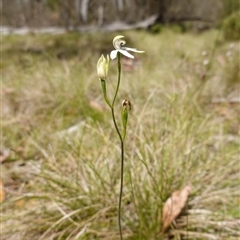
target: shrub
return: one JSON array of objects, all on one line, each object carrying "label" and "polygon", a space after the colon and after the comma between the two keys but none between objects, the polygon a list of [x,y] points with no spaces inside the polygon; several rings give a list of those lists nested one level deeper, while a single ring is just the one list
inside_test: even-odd
[{"label": "shrub", "polygon": [[224,36],[226,40],[239,40],[240,38],[240,23],[239,19],[240,15],[240,11],[239,11],[231,14],[230,16],[226,17],[224,21],[223,22],[223,30]]}]

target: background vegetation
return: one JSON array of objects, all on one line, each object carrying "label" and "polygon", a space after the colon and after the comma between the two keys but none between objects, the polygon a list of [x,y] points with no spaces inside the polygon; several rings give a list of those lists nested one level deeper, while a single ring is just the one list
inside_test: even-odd
[{"label": "background vegetation", "polygon": [[[128,45],[147,51],[132,61],[124,59],[123,72],[120,96],[118,100],[119,112],[122,99],[128,98],[133,103],[133,109],[129,117],[129,126],[126,141],[126,157],[123,205],[123,230],[125,239],[238,239],[240,219],[239,205],[240,201],[239,185],[239,78],[239,41],[226,41],[221,31],[213,30],[200,34],[188,33],[180,34],[177,27],[163,28],[160,33],[153,34],[145,31],[135,31],[121,32],[125,37]],[[120,165],[118,140],[113,129],[109,111],[103,99],[96,71],[96,62],[102,53],[107,54],[112,50],[112,38],[119,33],[105,33],[84,34],[72,33],[60,35],[33,35],[19,36],[11,35],[2,37],[2,130],[1,173],[6,195],[1,205],[1,240],[66,239],[118,239],[117,210]],[[189,182],[193,188],[186,210],[177,221],[176,226],[169,230],[164,238],[160,234],[162,205],[174,190],[183,188]],[[113,86],[116,82],[116,62],[112,61],[109,81]]]},{"label": "background vegetation", "polygon": [[76,29],[80,26],[90,25],[97,27],[101,27],[107,24],[115,22],[119,22],[127,24],[135,23],[144,20],[153,15],[158,17],[158,22],[166,24],[171,23],[181,23],[186,22],[191,23],[192,27],[198,31],[204,29],[212,27],[219,26],[224,18],[239,10],[239,0],[196,0],[192,1],[184,0],[127,0],[63,0],[38,0],[34,1],[30,0],[1,0],[0,5],[2,16],[0,25],[18,27],[30,27],[63,26],[70,30]]}]

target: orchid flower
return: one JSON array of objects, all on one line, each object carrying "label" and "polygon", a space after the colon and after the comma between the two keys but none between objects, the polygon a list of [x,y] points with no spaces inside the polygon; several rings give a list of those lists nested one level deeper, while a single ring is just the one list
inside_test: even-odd
[{"label": "orchid flower", "polygon": [[130,51],[138,53],[142,53],[145,51],[140,51],[134,48],[123,47],[124,44],[125,46],[126,41],[121,39],[121,38],[125,38],[123,37],[125,36],[120,35],[116,36],[113,40],[113,45],[115,49],[116,50],[111,51],[110,56],[110,57],[112,60],[116,58],[118,52],[119,52],[129,58],[134,58],[134,56],[127,51]]}]

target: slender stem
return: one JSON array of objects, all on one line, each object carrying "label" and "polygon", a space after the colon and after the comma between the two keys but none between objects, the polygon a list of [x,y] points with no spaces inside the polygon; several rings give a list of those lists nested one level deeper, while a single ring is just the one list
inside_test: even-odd
[{"label": "slender stem", "polygon": [[114,106],[114,104],[116,99],[120,84],[121,74],[121,61],[120,63],[121,59],[121,56],[119,52],[117,53],[118,63],[118,79],[116,91],[113,99],[112,106],[113,108]]},{"label": "slender stem", "polygon": [[116,122],[115,114],[114,110],[114,106],[115,102],[118,92],[120,84],[121,74],[121,64],[120,60],[121,56],[119,52],[118,51],[118,56],[117,54],[118,60],[118,80],[116,89],[115,93],[111,106],[111,111],[114,124],[116,130],[118,134],[120,141],[123,142],[123,139]]},{"label": "slender stem", "polygon": [[115,128],[117,132],[121,142],[123,142],[123,140],[120,132],[116,122],[115,114],[114,110],[114,106],[112,104],[111,109],[111,111],[114,124]]},{"label": "slender stem", "polygon": [[120,235],[120,239],[123,240],[122,232],[121,219],[121,206],[122,202],[123,186],[124,160],[124,140],[121,134],[117,125],[115,116],[114,107],[115,102],[119,88],[120,84],[121,74],[121,64],[120,59],[121,61],[121,56],[119,52],[117,56],[118,58],[118,80],[115,94],[112,102],[111,109],[112,116],[115,128],[118,134],[121,144],[121,160],[120,179],[120,191],[119,195],[118,212],[118,222]]},{"label": "slender stem", "polygon": [[124,170],[123,172],[124,168],[124,143],[125,142],[121,141],[121,167],[120,184],[120,190],[119,197],[118,214],[118,220],[120,235],[120,239],[122,240],[123,238],[122,234],[121,217],[121,207],[122,201],[123,185],[123,176]]}]

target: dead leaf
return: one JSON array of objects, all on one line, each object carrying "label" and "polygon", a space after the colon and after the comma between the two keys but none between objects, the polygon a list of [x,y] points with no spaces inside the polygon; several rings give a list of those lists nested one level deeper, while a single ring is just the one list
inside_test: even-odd
[{"label": "dead leaf", "polygon": [[231,108],[230,110],[229,107],[228,107],[221,106],[217,108],[217,112],[226,119],[231,120],[234,118],[232,112]]},{"label": "dead leaf", "polygon": [[3,202],[5,198],[5,193],[3,184],[1,178],[0,181],[0,202]]},{"label": "dead leaf", "polygon": [[0,152],[0,163],[1,163],[7,159],[10,155],[10,149],[2,149]]},{"label": "dead leaf", "polygon": [[128,58],[122,58],[122,67],[123,67],[125,71],[131,72],[135,70],[139,67],[140,67],[141,64],[140,63],[136,58],[132,59]]},{"label": "dead leaf", "polygon": [[189,185],[186,185],[182,190],[178,190],[172,193],[165,203],[163,208],[162,221],[162,232],[164,232],[179,215],[184,207],[187,201],[189,195],[192,189],[193,188]]},{"label": "dead leaf", "polygon": [[33,199],[27,199],[29,200],[24,199],[20,199],[16,201],[15,202],[15,207],[22,208],[28,206],[26,207],[32,206],[37,203],[37,201]]},{"label": "dead leaf", "polygon": [[89,103],[92,108],[101,112],[103,111],[103,109],[101,105],[97,102],[93,100],[89,100],[91,101]]}]

